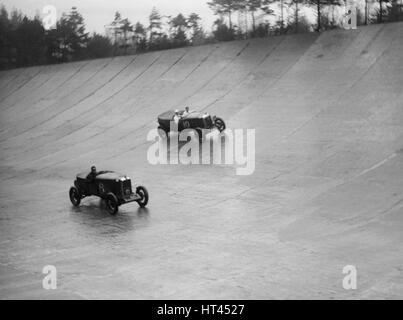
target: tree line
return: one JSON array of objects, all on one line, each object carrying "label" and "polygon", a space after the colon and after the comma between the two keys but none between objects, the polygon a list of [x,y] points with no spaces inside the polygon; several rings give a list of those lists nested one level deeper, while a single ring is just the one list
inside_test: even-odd
[{"label": "tree line", "polygon": [[[0,69],[66,62],[159,50],[231,40],[291,33],[319,31],[341,27],[346,5],[345,0],[211,0],[208,5],[217,17],[210,33],[203,30],[201,17],[196,13],[185,15],[181,13],[175,16],[163,16],[156,8],[152,9],[146,25],[139,22],[134,23],[116,11],[113,20],[106,25],[105,34],[87,33],[84,19],[76,7],[61,15],[53,29],[45,30],[39,16],[29,18],[18,10],[7,11],[4,5],[0,7]],[[357,7],[357,25],[398,21],[403,21],[402,0],[355,0]]]},{"label": "tree line", "polygon": [[[357,24],[362,25],[367,24],[399,21],[403,21],[403,0],[397,0],[281,0],[212,0],[208,4],[215,14],[221,17],[216,22],[216,36],[219,29],[222,38],[230,39],[245,35],[251,37],[274,34],[280,34],[293,32],[320,31],[342,27],[344,16],[350,2],[357,8]],[[244,33],[234,22],[234,16],[240,13],[244,14],[246,24],[249,18],[252,28]],[[307,19],[307,8],[312,14],[309,16],[314,16],[314,22]],[[263,17],[271,17],[271,19],[262,19],[257,23],[256,16]]]}]

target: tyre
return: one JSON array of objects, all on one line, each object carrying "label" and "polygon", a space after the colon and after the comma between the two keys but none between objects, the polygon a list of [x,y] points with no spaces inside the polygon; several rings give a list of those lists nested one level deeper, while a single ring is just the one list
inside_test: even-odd
[{"label": "tyre", "polygon": [[144,208],[148,203],[149,197],[148,192],[146,188],[142,186],[140,186],[136,188],[136,192],[141,198],[141,199],[137,201],[140,207]]},{"label": "tyre", "polygon": [[159,136],[163,139],[168,138],[168,131],[164,128],[160,126],[158,128],[158,132]]},{"label": "tyre", "polygon": [[115,195],[113,193],[109,193],[106,195],[105,202],[107,211],[112,215],[115,215],[118,211],[119,204],[117,199]]},{"label": "tyre", "polygon": [[215,125],[220,132],[224,131],[226,128],[225,122],[221,118],[217,117],[216,117],[215,121]]},{"label": "tyre", "polygon": [[74,186],[70,188],[69,195],[71,202],[74,206],[78,207],[80,205],[81,199],[81,195],[77,187]]}]

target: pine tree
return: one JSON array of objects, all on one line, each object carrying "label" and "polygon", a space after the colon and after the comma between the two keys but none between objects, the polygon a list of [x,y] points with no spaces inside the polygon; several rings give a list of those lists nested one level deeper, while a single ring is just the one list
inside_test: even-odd
[{"label": "pine tree", "polygon": [[187,38],[186,33],[188,26],[186,18],[182,14],[178,14],[177,16],[172,19],[171,19],[170,23],[171,27],[171,30],[173,30],[172,37],[174,47],[179,47],[183,46],[187,44]]},{"label": "pine tree", "polygon": [[191,38],[192,44],[197,44],[202,42],[204,37],[204,33],[202,28],[200,24],[201,19],[199,15],[195,13],[191,13],[193,14],[190,14],[187,20],[187,23],[192,35]]},{"label": "pine tree", "polygon": [[162,27],[161,16],[158,11],[154,6],[149,17],[149,26],[150,36],[149,43],[151,47],[155,42],[156,40],[162,36]]},{"label": "pine tree", "polygon": [[239,6],[239,1],[233,0],[213,0],[210,2],[208,2],[209,7],[213,10],[215,14],[222,16],[223,15],[228,15],[229,23],[229,28],[232,32],[233,28],[232,19],[232,15],[234,11],[238,10]]}]

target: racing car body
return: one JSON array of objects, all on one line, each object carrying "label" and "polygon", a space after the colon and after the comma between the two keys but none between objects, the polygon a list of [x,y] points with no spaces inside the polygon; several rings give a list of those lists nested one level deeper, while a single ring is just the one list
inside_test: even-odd
[{"label": "racing car body", "polygon": [[71,201],[74,206],[79,206],[81,199],[90,196],[97,196],[105,200],[107,209],[110,214],[116,214],[120,205],[132,202],[137,202],[141,208],[147,205],[149,196],[145,187],[137,185],[135,193],[132,189],[131,179],[125,175],[120,174],[112,171],[99,171],[93,178],[87,173],[77,174],[74,184],[70,189],[69,195]]},{"label": "racing car body", "polygon": [[[180,118],[178,124],[178,130],[179,132],[186,129],[192,129],[196,130],[200,137],[203,129],[212,129],[217,128],[221,132],[225,130],[226,126],[224,122],[220,117],[212,116],[207,113],[198,112],[194,111],[184,115],[184,110],[179,113]],[[170,131],[170,127],[171,121],[174,121],[175,111],[170,110],[163,113],[158,116],[158,123],[159,125],[158,129],[161,135],[168,134]]]}]

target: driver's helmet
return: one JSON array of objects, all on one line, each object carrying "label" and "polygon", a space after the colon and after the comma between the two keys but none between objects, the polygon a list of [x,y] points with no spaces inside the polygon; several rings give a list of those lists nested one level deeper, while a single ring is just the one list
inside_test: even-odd
[{"label": "driver's helmet", "polygon": [[94,173],[96,173],[96,167],[94,166],[91,167],[91,172]]}]

